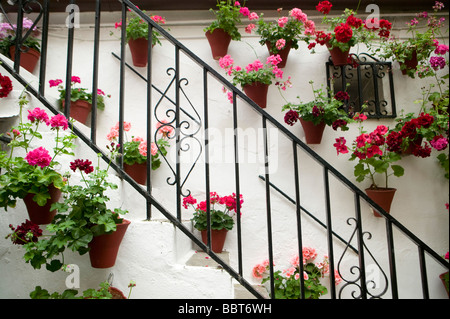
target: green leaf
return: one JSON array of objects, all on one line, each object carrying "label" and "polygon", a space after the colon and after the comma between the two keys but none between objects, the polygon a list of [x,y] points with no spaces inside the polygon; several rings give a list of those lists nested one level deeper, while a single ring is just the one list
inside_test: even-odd
[{"label": "green leaf", "polygon": [[391,167],[393,171],[395,176],[399,177],[404,175],[404,168],[398,165],[392,165]]}]

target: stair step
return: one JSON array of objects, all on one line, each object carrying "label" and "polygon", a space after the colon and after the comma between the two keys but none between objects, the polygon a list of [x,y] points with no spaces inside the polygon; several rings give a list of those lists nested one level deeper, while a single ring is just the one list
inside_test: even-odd
[{"label": "stair step", "polygon": [[[189,266],[203,267],[218,268],[223,268],[206,253],[202,251],[195,251],[195,253],[187,260],[186,265]],[[229,252],[225,252],[219,253],[215,254],[226,263],[229,264]]]},{"label": "stair step", "polygon": [[[235,284],[234,287],[234,299],[257,299],[255,296],[244,287],[240,284]],[[263,297],[268,299],[269,295],[266,288],[264,286],[260,285],[253,285],[252,287],[260,293]]]}]

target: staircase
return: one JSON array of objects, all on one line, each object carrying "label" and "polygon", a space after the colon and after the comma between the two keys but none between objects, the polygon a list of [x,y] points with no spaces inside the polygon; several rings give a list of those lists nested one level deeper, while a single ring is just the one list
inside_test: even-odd
[{"label": "staircase", "polygon": [[[107,112],[96,111],[88,125],[77,124],[74,131],[80,138],[80,155],[102,153],[105,159],[105,135],[114,123],[132,119],[138,128],[150,135],[153,126],[163,114],[171,114],[170,122],[178,133],[160,170],[151,173],[151,184],[146,187],[138,184],[123,172],[121,164],[113,165],[119,189],[114,200],[130,210],[131,225],[124,240],[116,266],[111,270],[91,270],[82,257],[72,256],[74,264],[79,264],[82,271],[82,286],[91,284],[113,272],[116,285],[125,288],[130,278],[136,281],[135,298],[220,299],[268,298],[268,293],[251,276],[251,267],[265,259],[275,261],[299,250],[301,246],[313,246],[329,256],[332,269],[341,271],[346,281],[338,287],[328,282],[329,298],[375,297],[388,298],[446,298],[435,278],[450,266],[441,256],[443,252],[434,250],[406,227],[396,217],[385,212],[350,181],[347,167],[325,152],[325,158],[318,154],[323,148],[307,146],[292,130],[282,125],[281,112],[261,109],[221,74],[216,62],[207,56],[208,49],[205,39],[178,40],[150,20],[131,1],[123,0],[122,18],[129,9],[140,15],[163,36],[163,47],[155,47],[150,58],[152,62],[148,68],[133,69],[124,42],[107,36],[111,28],[101,27],[99,0],[92,29],[49,28],[42,34],[52,40],[43,42],[47,47],[48,60],[41,58],[41,70],[30,74],[2,56],[1,74],[10,73],[16,83],[27,87],[35,102],[56,113],[56,95],[45,86],[49,79],[79,76],[88,82],[92,79],[92,88],[109,89],[114,96],[107,103]],[[226,252],[218,255],[201,241],[197,232],[193,231],[189,213],[181,207],[181,198],[191,193],[198,196],[220,190],[244,195],[243,215],[227,241]],[[44,287],[55,280],[54,275],[42,272],[36,282]],[[245,138],[252,130],[261,134],[256,136],[257,146],[246,144]],[[222,85],[232,92],[234,102],[230,105],[221,91]],[[20,252],[3,250],[9,260],[21,260]],[[375,220],[368,213],[370,206],[379,210],[383,217]],[[47,28],[47,1],[43,1],[43,29]],[[29,288],[19,287],[13,295],[24,297]],[[204,58],[199,58],[184,42],[194,45]],[[234,54],[245,53],[254,54],[243,44]],[[223,134],[222,144],[207,134]],[[13,273],[15,262],[3,264]],[[66,62],[66,52],[56,52],[67,45],[69,54]],[[92,67],[74,69],[81,64],[92,64]],[[234,162],[234,157],[246,157],[243,161]],[[74,43],[90,42],[78,48]],[[86,47],[92,48],[86,59]],[[370,287],[375,280],[378,286]],[[151,106],[147,112],[147,101]]]}]

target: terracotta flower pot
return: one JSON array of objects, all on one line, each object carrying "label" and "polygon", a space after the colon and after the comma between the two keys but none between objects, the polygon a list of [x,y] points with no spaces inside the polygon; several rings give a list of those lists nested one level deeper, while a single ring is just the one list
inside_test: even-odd
[{"label": "terracotta flower pot", "polygon": [[320,144],[323,134],[325,127],[325,122],[320,122],[319,124],[315,125],[313,122],[304,120],[300,117],[300,121],[304,131],[307,144]]},{"label": "terracotta flower pot", "polygon": [[[228,230],[224,228],[220,230],[211,230],[211,248],[213,252],[217,253],[221,253],[223,250],[224,245],[226,238]],[[202,240],[207,246],[207,230],[203,230],[204,231],[201,231]]]},{"label": "terracotta flower pot", "polygon": [[[70,106],[70,117],[76,120],[81,123],[86,124],[87,120],[92,109],[92,104],[84,100],[78,100],[76,101],[71,101]],[[62,104],[63,110],[65,106],[65,100],[61,100]]]},{"label": "terracotta flower pot", "polygon": [[136,163],[132,165],[129,165],[124,163],[124,169],[127,174],[134,179],[137,183],[142,185],[146,185],[147,181],[147,163],[142,163],[140,164]]},{"label": "terracotta flower pot", "polygon": [[[390,213],[390,209],[396,190],[395,188],[379,188],[375,189],[369,188],[365,190],[369,198],[370,198],[388,213]],[[378,217],[382,217],[382,215],[377,212],[378,211],[373,210],[374,216]]]},{"label": "terracotta flower pot", "polygon": [[61,190],[55,187],[54,187],[52,183],[49,187],[49,193],[51,197],[44,206],[39,206],[33,199],[35,194],[31,193],[25,196],[24,201],[25,205],[26,205],[30,220],[32,222],[39,225],[50,224],[56,214],[56,210],[51,211],[50,209],[52,204],[58,202],[61,195]]},{"label": "terracotta flower pot", "polygon": [[218,60],[227,54],[228,48],[231,41],[231,36],[222,29],[215,29],[212,33],[209,31],[206,32],[205,35],[210,45],[213,58],[213,59]]},{"label": "terracotta flower pot", "polygon": [[406,66],[403,68],[401,67],[401,71],[403,75],[407,75],[408,71],[411,70],[416,70],[416,69],[418,65],[417,52],[415,51],[413,51],[411,59],[407,60],[406,60],[403,62],[399,62],[400,66],[404,66],[402,65]]},{"label": "terracotta flower pot", "polygon": [[92,268],[109,268],[114,266],[117,256],[119,248],[126,231],[131,221],[123,219],[123,221],[121,224],[117,224],[117,229],[113,232],[108,234],[104,234],[99,236],[94,236],[93,240],[89,244],[89,254]]},{"label": "terracotta flower pot", "polygon": [[139,38],[137,39],[129,39],[128,43],[132,57],[133,65],[137,67],[145,67],[147,66],[148,58],[147,59],[148,53],[148,39],[144,38]]},{"label": "terracotta flower pot", "polygon": [[346,65],[348,64],[349,50],[343,51],[338,47],[333,47],[333,49],[330,49],[331,45],[328,43],[326,43],[327,46],[329,50],[334,67],[335,66],[341,66]]},{"label": "terracotta flower pot", "polygon": [[[39,60],[40,56],[40,52],[35,49],[31,48],[30,48],[25,52],[21,52],[20,61],[20,66],[24,68],[31,73],[33,73],[36,66]],[[15,59],[15,55],[16,47],[11,45],[10,50],[11,60],[14,61]]]},{"label": "terracotta flower pot", "polygon": [[243,88],[244,93],[258,105],[262,108],[266,108],[267,102],[267,97],[269,85],[267,84],[262,83],[258,82],[253,82],[255,83],[245,85]]},{"label": "terracotta flower pot", "polygon": [[271,45],[267,40],[266,45],[268,49],[270,55],[276,54],[274,55],[278,54],[282,60],[277,66],[279,67],[277,68],[284,68],[286,65],[289,53],[291,49],[291,42],[286,43],[285,47],[281,50],[278,51],[278,53],[272,53],[272,49]]}]

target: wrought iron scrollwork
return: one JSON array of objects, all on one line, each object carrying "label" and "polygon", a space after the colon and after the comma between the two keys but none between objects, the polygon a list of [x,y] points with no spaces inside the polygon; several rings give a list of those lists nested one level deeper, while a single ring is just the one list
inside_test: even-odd
[{"label": "wrought iron scrollwork", "polygon": [[[343,267],[342,263],[349,247],[358,230],[358,224],[356,218],[349,218],[346,223],[351,226],[353,222],[355,224],[354,229],[340,258],[337,267],[339,274],[343,281],[343,283],[340,287],[339,294],[339,298],[342,298],[346,290],[353,288],[351,292],[351,296],[356,299],[359,299],[366,295],[371,298],[381,298],[387,292],[388,286],[388,279],[382,268],[368,248],[364,241],[364,236],[366,236],[369,241],[372,237],[371,232],[362,232],[362,236],[358,239],[361,241],[364,248],[364,253],[367,252],[373,261],[373,267],[368,267],[365,265],[353,266],[349,268],[350,275],[344,275]],[[369,269],[371,272],[370,276],[366,275]],[[351,276],[355,278],[348,278]]]},{"label": "wrought iron scrollwork", "polygon": [[[175,106],[174,102],[168,98],[167,93],[176,80],[176,70],[173,68],[168,68],[166,72],[168,76],[172,76],[172,79],[164,92],[161,92],[161,96],[154,108],[154,116],[158,123],[158,127],[155,132],[154,138],[156,141],[158,134],[163,134],[168,128],[175,133],[167,137],[174,140],[179,134],[178,144],[179,142],[179,154],[176,155],[181,157],[181,152],[196,152],[192,157],[193,160],[184,177],[178,176],[176,170],[164,154],[160,153],[174,176],[169,176],[166,181],[170,185],[174,185],[180,182],[181,196],[189,196],[190,190],[183,191],[184,186],[200,157],[202,152],[202,142],[196,137],[200,132],[202,123],[202,119],[183,88],[183,86],[187,86],[190,82],[185,78],[181,78],[178,85],[180,93],[189,106],[189,108],[184,107],[180,107],[180,112],[179,116],[178,127],[176,127],[176,109],[170,108],[163,112],[168,120],[163,119],[158,112],[164,99],[168,99]],[[192,147],[194,142],[198,147],[197,151]]]},{"label": "wrought iron scrollwork", "polygon": [[[342,66],[334,66],[331,59],[326,63],[327,71],[327,84],[334,92],[346,90],[350,97],[345,106],[346,112],[355,112],[364,111],[369,118],[396,118],[395,96],[393,84],[393,79],[391,71],[392,67],[391,62],[381,61],[366,53],[362,53],[358,55],[350,54],[353,63]],[[366,106],[365,110],[361,110],[362,105]]]}]

